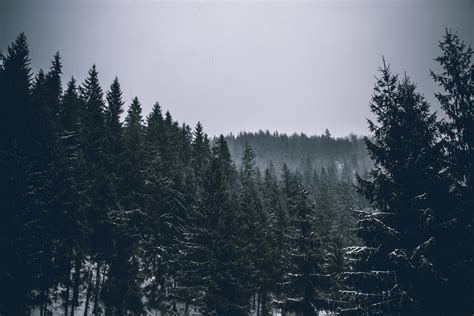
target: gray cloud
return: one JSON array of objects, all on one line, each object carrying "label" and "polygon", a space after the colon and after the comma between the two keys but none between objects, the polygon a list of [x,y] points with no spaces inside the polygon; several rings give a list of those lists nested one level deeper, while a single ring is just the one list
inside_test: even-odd
[{"label": "gray cloud", "polygon": [[376,72],[383,54],[397,72],[407,72],[437,109],[433,96],[436,87],[429,77],[429,68],[436,68],[433,58],[440,54],[437,45],[447,26],[457,31],[469,43],[473,42],[474,1],[301,1],[297,2],[249,1],[238,2],[224,1],[163,2],[149,1],[98,2],[86,1],[4,1],[0,3],[0,46],[3,50],[23,30],[29,39],[34,69],[47,68],[54,51],[60,51],[64,65],[64,81],[72,75],[82,82],[90,66],[96,62],[105,90],[116,75],[121,82],[127,103],[137,94],[147,114],[156,100],[165,109],[169,109],[175,118],[193,125],[200,119],[210,135],[264,129],[292,132],[321,133],[328,127],[334,135],[345,135],[350,132],[367,133],[365,118],[369,116],[368,105]]}]

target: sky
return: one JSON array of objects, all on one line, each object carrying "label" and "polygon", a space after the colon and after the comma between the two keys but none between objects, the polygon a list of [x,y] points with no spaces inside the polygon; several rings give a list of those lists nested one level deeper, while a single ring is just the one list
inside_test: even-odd
[{"label": "sky", "polygon": [[78,0],[0,0],[0,49],[4,52],[20,32],[25,32],[29,42],[33,70],[48,69],[54,52],[59,51],[62,58],[64,84],[73,76],[82,83],[90,67],[96,63],[103,89],[107,90],[115,75],[120,79],[127,108],[134,96],[138,96],[146,116],[156,101],[177,120],[193,126],[200,120],[209,135],[265,130],[293,133],[320,134],[327,128],[336,136],[344,136],[350,133],[368,134],[366,119],[372,117],[368,107],[378,69],[384,56],[394,72],[410,75],[436,111],[439,107],[433,95],[437,88],[429,74],[429,69],[438,70],[433,58],[441,54],[438,45],[447,27],[455,31],[471,46],[474,41],[474,0],[388,0],[226,1]]}]

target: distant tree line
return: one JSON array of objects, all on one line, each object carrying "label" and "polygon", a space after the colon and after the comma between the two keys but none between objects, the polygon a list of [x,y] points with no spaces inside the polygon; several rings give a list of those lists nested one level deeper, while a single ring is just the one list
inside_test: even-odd
[{"label": "distant tree line", "polygon": [[[199,122],[195,128],[177,122],[156,103],[145,118],[138,98],[133,99],[122,122],[124,103],[118,78],[104,94],[94,65],[81,85],[71,78],[64,88],[61,80],[62,68],[60,54],[55,54],[49,70],[32,74],[26,37],[23,33],[9,46],[0,68],[0,181],[2,206],[0,216],[0,315],[27,315],[33,308],[48,316],[58,302],[63,315],[142,315],[155,308],[164,314],[189,314],[195,308],[205,315],[270,315],[273,309],[304,315],[316,315],[319,310],[330,310],[350,315],[472,314],[474,310],[473,157],[474,127],[472,50],[448,31],[441,44],[443,55],[437,59],[444,72],[432,75],[444,91],[437,95],[447,118],[438,120],[412,81],[393,75],[384,61],[370,106],[377,120],[368,124],[374,136],[365,140],[367,152],[357,136],[335,140],[328,132],[320,137],[250,134],[209,139]],[[290,156],[281,158],[282,151]]]},{"label": "distant tree line", "polygon": [[[133,98],[122,123],[124,103],[119,82],[116,78],[105,93],[101,88],[96,67],[91,68],[84,83],[79,86],[73,77],[64,88],[61,81],[62,66],[59,54],[55,55],[49,70],[32,75],[26,37],[21,33],[2,58],[0,73],[2,120],[0,159],[2,196],[0,240],[2,259],[0,265],[0,315],[25,315],[32,309],[39,309],[41,315],[48,315],[54,302],[61,302],[63,315],[85,314],[110,315],[142,314],[153,308],[173,315],[184,304],[184,313],[195,307],[205,314],[244,315],[254,312],[259,315],[268,315],[273,308],[311,310],[315,301],[322,307],[336,287],[329,278],[330,274],[343,269],[342,248],[359,242],[351,229],[356,227],[352,209],[366,206],[367,202],[355,192],[353,184],[355,170],[345,170],[344,177],[335,163],[294,172],[284,163],[278,172],[270,163],[266,169],[258,168],[254,151],[248,144],[242,148],[243,156],[235,167],[224,136],[210,140],[199,123],[194,129],[179,124],[156,103],[147,117],[143,117],[140,100]],[[328,147],[339,142],[327,136]],[[316,282],[324,278],[324,286]]]},{"label": "distant tree line", "polygon": [[[323,135],[315,135],[309,136],[303,133],[288,135],[283,133],[264,131],[260,131],[256,133],[242,132],[236,136],[230,135],[226,137],[229,149],[233,157],[240,158],[244,149],[247,144],[254,148],[256,156],[256,162],[259,169],[263,170],[272,164],[278,170],[282,170],[284,163],[292,170],[297,170],[302,173],[311,173],[314,169],[321,170],[321,168],[335,168],[339,176],[348,177],[352,177],[355,171],[360,175],[366,175],[368,171],[372,167],[372,163],[367,151],[364,138],[353,134],[343,138],[333,138],[327,128]],[[238,166],[240,162],[238,158],[235,162]]]}]

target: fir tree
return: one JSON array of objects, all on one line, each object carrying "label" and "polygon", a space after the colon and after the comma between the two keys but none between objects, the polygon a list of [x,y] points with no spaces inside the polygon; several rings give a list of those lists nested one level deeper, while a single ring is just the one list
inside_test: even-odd
[{"label": "fir tree", "polygon": [[33,288],[39,293],[35,298],[35,304],[39,306],[42,313],[46,313],[50,291],[59,281],[59,274],[64,272],[62,263],[66,260],[64,255],[65,251],[61,242],[68,233],[61,224],[67,217],[61,206],[57,193],[62,188],[59,184],[60,178],[60,156],[58,125],[59,105],[62,93],[62,88],[60,76],[61,72],[61,66],[59,54],[55,54],[49,73],[45,74],[41,71],[36,78],[32,90],[33,117],[30,153],[28,155],[28,169],[26,181],[29,188],[28,194],[24,198],[27,204],[24,210],[25,222],[35,223],[22,233],[26,236],[31,236],[30,247],[31,263],[37,277]]},{"label": "fir tree", "polygon": [[241,275],[241,279],[249,290],[253,288],[257,298],[257,303],[254,298],[254,308],[259,315],[262,308],[268,314],[267,302],[267,298],[271,282],[267,273],[267,268],[270,264],[268,260],[269,246],[266,233],[268,217],[264,211],[259,171],[256,166],[255,155],[251,147],[247,145],[244,150],[241,162],[239,180],[240,178],[239,199],[240,203],[238,221],[243,234],[240,240],[242,249],[244,249],[246,255],[241,259],[243,265],[249,267],[249,275]]},{"label": "fir tree", "polygon": [[272,276],[273,283],[272,292],[277,295],[283,290],[277,286],[282,283],[282,281],[284,264],[286,256],[285,241],[285,234],[288,226],[289,218],[284,198],[282,198],[282,193],[274,167],[271,164],[270,167],[265,170],[263,182],[263,199],[264,207],[268,216],[268,225],[266,229],[268,232],[268,239],[271,245],[270,250],[269,259],[272,263],[272,265],[269,272]]},{"label": "fir tree", "polygon": [[202,193],[204,181],[209,168],[211,152],[209,139],[203,130],[202,124],[198,122],[194,131],[194,137],[192,143],[192,154],[191,165],[193,170],[194,176],[196,182],[196,198],[198,199],[202,198]]},{"label": "fir tree", "polygon": [[85,314],[88,313],[90,297],[93,293],[93,312],[99,313],[99,303],[100,291],[102,280],[102,267],[111,250],[111,226],[108,219],[107,214],[109,210],[110,196],[110,188],[107,181],[105,165],[104,146],[105,138],[106,134],[104,113],[105,105],[103,98],[103,92],[99,82],[98,75],[95,65],[93,65],[89,72],[81,91],[80,98],[83,105],[82,118],[83,122],[82,139],[88,179],[87,194],[92,202],[86,209],[86,215],[88,224],[90,228],[90,250],[91,258],[95,263],[95,267],[94,272],[88,271],[90,275],[94,274],[94,279],[89,279],[85,305]]},{"label": "fir tree", "polygon": [[360,189],[372,204],[375,209],[359,212],[358,235],[364,242],[367,247],[351,248],[348,254],[353,260],[353,269],[358,272],[350,272],[345,275],[347,283],[355,285],[354,292],[345,292],[362,310],[351,310],[352,313],[388,314],[435,313],[436,309],[430,287],[440,282],[435,265],[430,255],[432,240],[430,235],[429,220],[436,206],[435,199],[438,195],[438,164],[440,151],[436,143],[436,128],[435,115],[430,113],[429,106],[422,95],[416,92],[416,86],[406,77],[401,81],[392,73],[384,61],[384,66],[380,69],[381,77],[377,79],[370,107],[376,118],[376,122],[369,121],[369,128],[374,134],[373,138],[367,140],[367,146],[375,165],[367,180],[359,179]]},{"label": "fir tree", "polygon": [[435,94],[447,118],[439,123],[443,136],[443,146],[445,154],[443,161],[443,175],[451,187],[449,198],[450,204],[441,212],[437,213],[435,237],[437,244],[437,253],[443,276],[448,280],[442,297],[443,311],[459,314],[471,314],[474,310],[474,246],[472,242],[474,238],[474,186],[473,182],[474,166],[474,67],[472,63],[473,52],[471,47],[466,45],[456,34],[446,30],[446,34],[440,44],[442,55],[435,59],[443,69],[439,75],[432,72],[432,77],[444,91]]},{"label": "fir tree", "polygon": [[[113,228],[114,251],[109,260],[110,268],[107,279],[104,284],[102,296],[107,305],[107,313],[122,315],[129,312],[138,313],[143,312],[142,296],[140,284],[138,252],[139,230],[142,224],[143,204],[144,204],[143,157],[144,132],[141,106],[137,98],[134,98],[128,112],[123,133],[123,163],[124,169],[121,170],[122,181],[121,198],[123,209],[120,207],[108,214]],[[116,117],[108,123],[116,137],[121,131],[116,129],[114,133],[112,126],[122,128],[117,124],[118,114],[120,110],[120,93],[117,80],[112,85],[109,102],[113,105],[109,115]]]},{"label": "fir tree", "polygon": [[235,210],[235,197],[233,190],[236,184],[236,172],[224,137],[221,135],[213,147],[209,175],[205,185],[206,196],[205,201],[205,208],[210,220],[209,225],[213,230],[214,237],[209,245],[212,252],[214,266],[208,278],[210,282],[206,286],[205,309],[206,313],[214,313],[218,315],[243,315],[247,313],[249,304],[248,295],[241,281],[241,276],[246,274],[245,267],[239,259],[241,254],[237,245],[237,240],[240,235],[240,230],[237,224]]},{"label": "fir tree", "polygon": [[71,78],[61,101],[59,115],[59,144],[61,157],[59,164],[61,179],[59,183],[62,189],[58,193],[58,198],[61,202],[61,207],[67,218],[61,223],[67,234],[63,240],[66,256],[64,265],[66,270],[61,282],[66,288],[63,294],[65,315],[74,315],[75,310],[79,305],[79,290],[82,283],[81,274],[84,260],[87,250],[87,243],[88,229],[85,216],[85,206],[89,204],[89,198],[86,194],[87,181],[86,174],[86,169],[81,138],[82,128],[82,110],[75,79]]},{"label": "fir tree", "polygon": [[123,107],[124,103],[122,97],[122,93],[119,81],[115,77],[106,96],[107,102],[107,107],[105,110],[105,126],[106,130],[105,149],[107,175],[110,180],[112,188],[118,191],[112,194],[121,195],[126,192],[120,191],[122,185],[121,180],[122,176],[121,173],[124,168],[123,162],[124,148],[122,136],[123,132],[122,122],[120,117],[123,112]]},{"label": "fir tree", "polygon": [[32,111],[30,94],[31,84],[31,73],[29,51],[25,34],[21,33],[14,42],[8,47],[7,55],[2,56],[3,66],[0,70],[0,93],[2,113],[1,117],[0,148],[1,198],[3,202],[0,223],[0,245],[3,259],[0,264],[0,268],[3,272],[0,277],[0,294],[2,298],[0,305],[0,313],[7,315],[26,315],[31,287],[34,276],[30,274],[30,268],[28,263],[25,259],[28,252],[22,238],[21,232],[25,223],[21,221],[22,213],[25,208],[26,181],[28,159],[26,153],[30,146],[29,139],[31,134],[32,116]]},{"label": "fir tree", "polygon": [[144,182],[143,177],[143,166],[144,154],[143,150],[144,138],[144,131],[141,104],[135,96],[130,107],[125,122],[125,126],[123,134],[124,152],[124,161],[125,165],[122,173],[125,180],[124,183],[125,187],[121,189],[123,204],[124,208],[129,211],[139,208],[143,205],[143,186]]},{"label": "fir tree", "polygon": [[147,119],[146,136],[147,152],[145,158],[144,172],[145,176],[145,219],[146,225],[142,228],[144,237],[144,272],[147,278],[147,283],[145,291],[149,306],[159,309],[163,312],[176,309],[176,285],[177,265],[183,239],[183,229],[184,219],[187,209],[185,197],[178,185],[181,181],[182,172],[180,168],[182,162],[179,159],[178,147],[175,141],[179,139],[180,130],[168,112],[164,119],[160,107],[157,102]]},{"label": "fir tree", "polygon": [[[314,205],[311,201],[309,194],[299,182],[295,182],[290,194],[292,195],[287,195],[287,205],[290,216],[284,239],[287,257],[285,261],[283,281],[284,289],[279,304],[285,312],[295,312],[304,315],[317,315],[317,311],[324,308],[323,301],[319,292],[322,287],[323,279],[323,257],[322,244],[320,238],[315,230],[314,224],[316,221],[314,209]],[[289,177],[296,177],[290,174]]]}]

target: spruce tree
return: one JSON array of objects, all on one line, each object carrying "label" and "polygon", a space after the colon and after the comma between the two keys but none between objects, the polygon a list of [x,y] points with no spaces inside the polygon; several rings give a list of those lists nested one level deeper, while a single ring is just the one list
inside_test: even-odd
[{"label": "spruce tree", "polygon": [[239,260],[242,255],[238,246],[238,240],[241,236],[236,217],[235,198],[234,189],[236,185],[236,173],[225,138],[221,135],[213,147],[209,175],[205,185],[206,194],[205,207],[210,220],[209,225],[213,230],[214,235],[209,245],[214,263],[214,267],[210,272],[209,279],[210,283],[206,286],[205,309],[206,313],[215,313],[219,315],[243,315],[248,313],[249,304],[247,290],[240,277],[247,275],[246,266]]},{"label": "spruce tree", "polygon": [[108,219],[110,189],[107,181],[105,165],[104,144],[106,135],[104,114],[105,104],[103,97],[103,92],[99,82],[97,69],[94,64],[89,72],[84,84],[80,90],[80,97],[83,108],[82,122],[83,126],[82,133],[82,142],[84,150],[84,156],[86,164],[88,181],[87,188],[87,194],[91,200],[91,204],[86,208],[86,215],[90,233],[90,258],[95,264],[94,272],[91,270],[87,273],[95,278],[89,278],[85,303],[85,313],[87,314],[89,309],[90,298],[93,297],[93,313],[99,313],[99,303],[100,291],[102,280],[102,268],[104,263],[109,255],[112,248],[111,243],[111,226]]},{"label": "spruce tree", "polygon": [[144,182],[143,177],[144,150],[143,146],[144,142],[144,130],[141,105],[137,97],[135,97],[132,102],[128,111],[125,121],[125,125],[123,134],[124,154],[124,161],[125,165],[122,171],[122,175],[124,179],[124,186],[121,191],[122,194],[123,206],[127,211],[131,211],[140,208],[143,203],[143,186]]},{"label": "spruce tree", "polygon": [[[235,190],[237,185],[237,173],[233,164],[225,139],[222,135],[213,146],[209,161],[209,166],[204,178],[202,193],[191,215],[191,220],[196,221],[196,225],[187,225],[185,248],[189,262],[184,268],[184,274],[190,277],[184,284],[192,295],[194,304],[198,305],[203,313],[214,315],[246,315],[249,310],[249,292],[242,276],[248,275],[248,268],[244,265],[242,245],[239,240],[242,236],[236,212],[238,208],[236,206],[237,198]],[[200,141],[201,137],[196,134],[195,142]],[[201,149],[207,150],[200,144]],[[202,158],[202,153],[197,156]]]},{"label": "spruce tree", "polygon": [[82,130],[82,107],[75,79],[71,78],[67,85],[66,90],[60,104],[59,117],[59,123],[60,155],[59,166],[61,177],[59,184],[61,188],[58,193],[58,198],[61,202],[61,207],[67,218],[61,223],[67,234],[63,240],[67,263],[63,263],[67,271],[62,277],[62,283],[66,289],[63,295],[65,315],[74,315],[75,310],[79,305],[79,291],[82,283],[81,274],[85,257],[88,250],[87,243],[88,229],[85,213],[86,207],[90,202],[86,189],[87,185],[86,168],[81,138]]},{"label": "spruce tree", "polygon": [[204,302],[202,298],[206,290],[206,283],[202,281],[202,275],[208,275],[211,268],[215,262],[206,259],[212,257],[212,250],[208,248],[208,243],[212,240],[213,232],[212,228],[208,226],[209,219],[205,207],[205,189],[204,185],[209,172],[211,157],[211,150],[210,143],[203,129],[202,125],[199,121],[194,129],[193,138],[191,144],[192,152],[190,164],[191,168],[193,187],[191,188],[192,194],[192,199],[184,228],[183,253],[181,257],[181,264],[178,277],[178,289],[179,295],[185,303],[185,314],[189,312],[189,306],[191,303],[199,307],[203,308]]},{"label": "spruce tree", "polygon": [[122,92],[118,78],[115,78],[112,83],[109,90],[106,95],[107,102],[107,106],[105,110],[105,123],[106,133],[105,148],[107,176],[110,180],[112,188],[116,190],[115,194],[121,197],[115,197],[116,200],[119,200],[125,192],[120,191],[122,184],[122,177],[121,173],[124,169],[123,162],[124,148],[122,136],[123,130],[121,119],[121,115],[123,112],[123,108],[124,102],[122,98]]},{"label": "spruce tree", "polygon": [[202,194],[203,184],[209,167],[211,151],[208,136],[204,133],[202,124],[198,122],[194,131],[194,135],[192,143],[192,156],[191,163],[196,183],[196,198],[200,200]]},{"label": "spruce tree", "polygon": [[166,201],[166,193],[169,193],[168,188],[168,181],[164,178],[161,153],[162,139],[164,136],[164,120],[161,108],[156,102],[146,120],[145,137],[145,145],[147,149],[144,159],[145,161],[144,171],[145,183],[144,189],[145,195],[145,224],[142,229],[143,249],[142,255],[144,263],[143,268],[143,272],[145,279],[144,293],[147,300],[147,306],[151,308],[156,308],[164,312],[167,308],[164,303],[167,295],[167,280],[168,270],[166,266],[167,261],[170,259],[168,245],[164,242],[165,236],[169,231],[160,227],[169,228],[164,222],[169,218],[165,205]]},{"label": "spruce tree", "polygon": [[183,174],[181,166],[179,147],[181,130],[168,111],[164,119],[160,107],[157,102],[147,119],[146,137],[147,151],[145,158],[144,174],[145,178],[145,219],[146,224],[143,228],[144,241],[144,272],[149,281],[145,287],[145,291],[149,306],[159,309],[163,312],[176,309],[176,278],[180,252],[183,240],[183,229],[184,219],[188,208],[185,197],[180,186]]},{"label": "spruce tree", "polygon": [[440,64],[442,71],[438,74],[431,72],[432,76],[443,90],[435,95],[447,117],[439,123],[443,138],[442,142],[445,154],[442,166],[442,174],[450,185],[449,204],[446,209],[437,214],[435,236],[437,243],[437,254],[443,276],[448,280],[442,300],[444,311],[459,314],[471,314],[474,310],[474,242],[474,182],[473,178],[474,170],[474,67],[472,63],[473,52],[471,47],[466,45],[457,34],[447,31],[439,45],[443,54],[435,59]]},{"label": "spruce tree", "polygon": [[211,149],[209,140],[207,136],[204,132],[202,124],[198,122],[194,130],[191,145],[192,154],[190,160],[192,188],[189,188],[191,195],[190,207],[186,219],[183,244],[184,254],[181,258],[181,266],[179,270],[179,293],[186,305],[185,309],[187,311],[191,302],[197,303],[196,298],[200,297],[203,290],[200,276],[205,269],[199,264],[195,264],[205,258],[208,251],[206,244],[210,236],[209,228],[206,224],[208,219],[204,211],[204,184],[209,171],[211,156]]},{"label": "spruce tree", "polygon": [[31,84],[31,73],[29,51],[25,34],[21,33],[14,42],[8,48],[6,56],[2,56],[3,65],[0,71],[0,94],[2,113],[0,127],[0,171],[2,209],[0,223],[0,245],[3,259],[0,264],[0,269],[5,272],[0,275],[0,294],[2,298],[0,305],[0,313],[7,315],[26,315],[32,281],[35,276],[29,274],[30,270],[28,263],[25,259],[28,252],[27,245],[22,242],[22,225],[24,224],[21,220],[22,213],[25,208],[25,201],[24,197],[27,192],[26,181],[28,160],[26,155],[27,149],[31,146],[29,139],[31,134],[30,129],[32,122],[32,110],[30,94]]},{"label": "spruce tree", "polygon": [[61,66],[59,54],[55,54],[49,73],[44,74],[41,70],[36,77],[32,90],[33,120],[31,128],[31,146],[28,155],[27,176],[26,180],[30,191],[24,198],[27,205],[24,210],[24,216],[23,221],[35,224],[25,228],[24,235],[33,237],[30,242],[31,262],[37,276],[34,288],[38,294],[35,298],[35,304],[39,306],[42,313],[46,313],[49,302],[50,289],[57,285],[61,274],[65,272],[62,265],[66,259],[64,245],[61,241],[65,238],[68,232],[63,229],[62,222],[66,219],[67,215],[61,207],[61,202],[58,198],[57,192],[61,189],[59,182],[61,178],[60,174],[60,153],[58,124],[59,106],[62,94],[62,88],[60,76],[61,72]]},{"label": "spruce tree", "polygon": [[263,181],[263,202],[266,214],[268,214],[267,235],[270,245],[270,253],[267,255],[272,265],[268,267],[273,283],[271,291],[274,295],[279,296],[279,294],[283,289],[278,286],[283,283],[282,282],[284,264],[286,256],[285,239],[286,230],[288,226],[289,218],[286,207],[285,200],[282,196],[282,190],[280,187],[276,173],[272,164],[265,171]]},{"label": "spruce tree", "polygon": [[14,42],[7,48],[7,55],[3,56],[3,66],[1,70],[2,74],[2,102],[4,110],[4,115],[2,115],[1,128],[2,145],[17,146],[25,146],[28,142],[30,122],[32,118],[30,98],[30,92],[32,76],[30,64],[29,50],[25,34],[21,33]]},{"label": "spruce tree", "polygon": [[278,304],[285,312],[295,312],[304,315],[317,315],[317,311],[322,309],[326,306],[321,294],[324,282],[323,260],[324,256],[321,239],[315,228],[316,219],[314,205],[309,194],[303,186],[298,176],[288,171],[285,164],[283,171],[283,181],[286,193],[286,202],[289,215],[289,222],[284,237],[285,251],[285,261],[283,269],[283,283],[284,288],[279,299]]},{"label": "spruce tree", "polygon": [[[109,257],[110,266],[108,277],[104,284],[102,296],[104,301],[107,305],[107,313],[122,315],[129,312],[138,313],[143,312],[142,295],[140,285],[138,250],[139,232],[143,219],[144,192],[143,165],[144,161],[143,155],[144,133],[141,105],[138,98],[134,98],[128,111],[123,132],[123,153],[118,153],[119,158],[123,156],[123,168],[120,173],[123,178],[120,194],[121,203],[117,209],[110,212],[109,216],[113,229],[114,253]],[[120,109],[120,93],[117,79],[115,80],[109,93],[110,128],[109,132],[118,137],[121,133],[120,126],[117,122]],[[114,149],[120,148],[120,142]]]},{"label": "spruce tree", "polygon": [[242,231],[241,246],[245,251],[245,256],[241,259],[243,265],[248,266],[250,271],[248,275],[242,275],[241,279],[249,290],[253,290],[254,299],[254,303],[252,307],[259,314],[262,309],[265,314],[268,313],[268,296],[271,284],[267,269],[272,264],[268,261],[269,247],[266,229],[268,222],[268,214],[266,214],[263,204],[263,198],[261,190],[260,172],[256,166],[255,155],[252,148],[247,144],[244,150],[240,167],[240,172],[239,203],[240,203],[238,220]]},{"label": "spruce tree", "polygon": [[381,77],[377,79],[370,107],[376,118],[376,122],[369,120],[369,127],[374,135],[366,140],[369,153],[374,162],[374,168],[369,175],[369,179],[359,179],[359,187],[361,191],[373,205],[373,209],[360,211],[357,227],[357,233],[366,246],[350,248],[348,254],[351,259],[353,272],[345,273],[346,283],[354,287],[345,293],[359,307],[345,312],[357,314],[363,313],[391,315],[395,314],[436,313],[436,304],[432,303],[436,293],[431,289],[441,282],[431,255],[432,241],[429,222],[438,203],[435,198],[439,197],[438,177],[440,150],[436,142],[436,116],[430,112],[429,106],[423,96],[416,91],[416,86],[406,77],[400,81],[397,76],[393,75],[384,60],[384,66],[380,69]]}]

